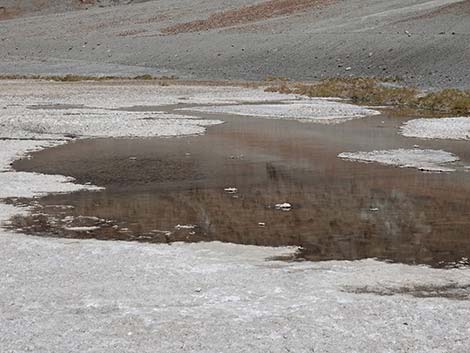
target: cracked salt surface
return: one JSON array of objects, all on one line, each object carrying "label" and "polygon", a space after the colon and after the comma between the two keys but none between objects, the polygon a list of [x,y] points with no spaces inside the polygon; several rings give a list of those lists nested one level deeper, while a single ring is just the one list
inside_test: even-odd
[{"label": "cracked salt surface", "polygon": [[29,81],[26,86],[23,81],[2,81],[2,86],[6,92],[1,96],[5,102],[12,100],[20,101],[21,106],[26,101],[28,105],[80,105],[88,107],[112,109],[135,106],[158,106],[182,103],[195,104],[232,104],[242,102],[282,101],[302,98],[292,94],[288,95],[272,92],[265,92],[261,89],[239,87],[209,86],[182,86],[172,85],[165,87],[154,84],[140,84],[136,82],[128,84],[117,85],[95,82],[79,82],[66,86],[62,83],[34,81]]},{"label": "cracked salt surface", "polygon": [[[41,196],[48,193],[71,192],[85,189],[90,190],[99,190],[97,186],[73,184],[73,178],[57,175],[45,175],[33,173],[18,173],[11,170],[10,164],[16,159],[26,156],[31,152],[65,143],[75,137],[138,137],[191,135],[204,133],[206,126],[218,124],[223,121],[198,119],[181,115],[143,112],[128,112],[100,109],[75,108],[67,109],[28,109],[27,106],[42,104],[49,107],[55,104],[59,104],[58,99],[65,99],[68,104],[79,104],[81,97],[86,101],[96,99],[105,107],[110,108],[117,102],[112,94],[117,88],[111,88],[111,92],[103,91],[102,86],[99,94],[94,85],[88,85],[89,90],[84,85],[69,86],[32,82],[13,82],[2,85],[2,103],[7,104],[0,111],[0,140],[0,167],[0,198],[29,197]],[[118,99],[121,104],[126,102],[122,95],[130,94],[129,89],[119,90]],[[148,90],[144,89],[143,97],[149,101]],[[135,96],[139,90],[134,88],[130,97]],[[92,98],[93,93],[98,94]]]},{"label": "cracked salt surface", "polygon": [[16,141],[0,140],[0,199],[7,198],[25,197],[25,198],[41,196],[49,193],[72,192],[85,189],[90,190],[99,190],[100,188],[90,185],[80,185],[73,183],[73,178],[57,175],[47,175],[35,173],[17,172],[11,170],[10,163],[16,159],[26,156],[30,152],[64,143],[63,142],[41,141]]},{"label": "cracked salt surface", "polygon": [[7,109],[0,113],[0,137],[54,139],[76,137],[139,137],[174,136],[200,134],[204,132],[206,127],[223,122],[219,120],[196,119],[192,117],[180,115],[142,112],[128,112],[108,110],[88,109],[48,110],[33,110],[20,107]]},{"label": "cracked salt surface", "polygon": [[409,137],[436,139],[457,139],[470,140],[470,117],[454,117],[452,118],[443,118],[421,119],[416,119],[406,122],[401,128],[401,132],[404,136]]},{"label": "cracked salt surface", "polygon": [[70,231],[81,232],[86,232],[96,230],[100,228],[101,227],[95,226],[80,226],[82,227],[76,226],[78,227],[65,227],[63,228]]},{"label": "cracked salt surface", "polygon": [[309,99],[309,100],[297,102],[287,102],[283,104],[264,104],[242,105],[215,106],[205,107],[185,108],[180,110],[187,111],[194,111],[214,113],[223,113],[243,115],[257,117],[297,120],[303,122],[327,124],[336,124],[359,118],[380,114],[378,111],[357,106],[350,104],[326,100],[327,99]]},{"label": "cracked salt surface", "polygon": [[16,140],[0,140],[0,172],[11,171],[10,164],[17,159],[25,157],[29,153],[45,148],[55,146],[64,142],[58,141],[42,141]]},{"label": "cracked salt surface", "polygon": [[0,345],[3,351],[23,352],[29,349],[36,352],[82,352],[120,352],[282,352],[288,350],[292,352],[398,352],[407,350],[414,352],[465,352],[470,348],[469,329],[470,302],[436,298],[423,299],[402,295],[385,296],[353,293],[356,287],[379,291],[384,287],[398,289],[405,285],[435,286],[453,283],[469,284],[469,278],[466,270],[439,270],[395,264],[385,264],[370,260],[351,262],[296,263],[265,261],[266,257],[283,255],[289,250],[218,243],[161,245],[37,238],[18,235],[0,234],[0,275],[3,280],[0,289],[0,333]]},{"label": "cracked salt surface", "polygon": [[14,172],[6,172],[4,173],[0,173],[0,182],[3,186],[0,190],[0,198],[10,198],[23,197],[25,198],[43,196],[49,193],[67,193],[87,189],[85,190],[96,191],[102,189],[96,186],[82,185],[72,183],[75,179],[59,175],[47,175],[34,173]]},{"label": "cracked salt surface", "polygon": [[[466,285],[470,283],[469,271],[465,269],[441,270],[424,267],[382,263],[373,260],[289,263],[265,259],[294,252],[297,248],[273,248],[214,243],[162,245],[28,237],[0,229],[0,351],[5,352],[122,352],[286,352],[330,351],[341,352],[387,352],[410,351],[418,353],[470,352],[470,301],[455,301],[440,297],[423,299],[403,295],[383,296],[370,294],[385,287],[396,293],[405,285],[433,286],[455,284]],[[13,160],[31,151],[65,142],[41,141],[0,141],[0,183],[4,195],[34,196],[44,192],[72,191],[73,187],[91,188],[72,184],[66,177],[33,175],[23,178],[8,166]],[[19,213],[26,213],[27,209],[0,203],[0,224]],[[30,134],[36,138],[47,134],[56,127],[47,122],[41,134]],[[57,94],[70,94],[68,85],[58,85]],[[353,292],[356,287],[369,289],[370,293],[358,294]],[[7,109],[0,112],[1,123],[8,125],[4,113]],[[15,118],[23,136],[24,125]],[[25,90],[31,89],[29,84],[22,84]],[[64,133],[62,124],[56,133]],[[28,102],[27,95],[18,101]],[[34,83],[36,90],[42,86]]]},{"label": "cracked salt surface", "polygon": [[[18,173],[12,170],[10,164],[16,159],[27,156],[31,152],[63,144],[75,137],[137,137],[190,135],[203,133],[207,126],[223,123],[218,120],[207,120],[179,115],[163,114],[159,112],[127,112],[111,110],[118,102],[122,104],[133,102],[132,98],[139,94],[139,88],[128,88],[120,89],[110,86],[110,92],[92,84],[67,86],[41,82],[19,82],[6,82],[2,87],[2,103],[6,105],[0,111],[0,140],[0,167],[0,198],[37,197],[48,193],[71,192],[82,190],[100,190],[96,186],[74,184],[72,178],[59,175],[46,175],[34,173]],[[88,103],[99,103],[108,109],[71,108],[67,109],[28,109],[27,106],[42,105],[49,107],[59,104],[64,104],[61,99],[65,100],[65,104],[80,105],[82,100]],[[142,98],[149,104],[150,94],[156,94],[155,89],[141,88]],[[192,98],[201,97],[201,93],[194,89],[189,89]],[[173,97],[171,103],[179,100],[173,95],[169,94],[163,100]],[[210,89],[202,94],[210,95]]]},{"label": "cracked salt surface", "polygon": [[393,150],[383,150],[367,152],[348,152],[340,153],[338,157],[349,160],[364,162],[375,162],[388,165],[392,165],[404,168],[416,168],[424,171],[441,172],[451,172],[456,170],[445,165],[459,160],[459,158],[453,154],[442,150],[402,149],[395,149]]}]

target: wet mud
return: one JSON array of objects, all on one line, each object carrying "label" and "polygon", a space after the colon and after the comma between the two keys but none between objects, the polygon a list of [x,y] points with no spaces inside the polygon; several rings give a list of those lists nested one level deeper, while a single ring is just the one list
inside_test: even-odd
[{"label": "wet mud", "polygon": [[343,289],[348,292],[359,294],[372,294],[380,296],[406,295],[418,298],[446,298],[452,300],[470,300],[470,285],[461,285],[454,283],[442,285],[421,285],[407,286],[395,288],[391,288],[357,287],[352,287]]},{"label": "wet mud", "polygon": [[[127,240],[159,243],[213,241],[272,246],[294,245],[301,247],[293,259],[320,260],[351,260],[369,258],[412,264],[426,264],[437,267],[455,267],[466,265],[470,254],[470,175],[462,166],[470,163],[470,150],[466,141],[419,140],[400,136],[397,129],[406,118],[383,115],[329,126],[288,121],[195,113],[195,116],[222,119],[224,124],[209,128],[205,135],[175,138],[81,140],[32,154],[32,158],[14,162],[15,170],[74,176],[79,183],[89,183],[106,187],[104,191],[51,195],[35,200],[33,215],[14,218],[11,227],[33,235],[112,240]],[[337,158],[338,152],[395,148],[412,148],[417,144],[422,148],[444,149],[461,157],[455,173],[427,173],[417,170],[347,161]],[[289,207],[275,207],[286,202]]]}]

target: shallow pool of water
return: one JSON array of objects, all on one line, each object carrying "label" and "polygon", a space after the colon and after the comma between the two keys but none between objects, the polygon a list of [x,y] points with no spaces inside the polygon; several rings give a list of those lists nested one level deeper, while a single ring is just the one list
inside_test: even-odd
[{"label": "shallow pool of water", "polygon": [[[382,115],[331,126],[276,120],[194,113],[198,116],[225,120],[224,124],[209,128],[205,135],[178,138],[114,139],[83,140],[35,153],[31,159],[15,162],[14,169],[73,176],[81,183],[89,182],[107,188],[101,192],[81,192],[64,195],[50,195],[39,200],[35,215],[15,218],[14,226],[32,234],[50,236],[155,242],[194,241],[221,241],[272,246],[295,245],[302,247],[296,258],[312,260],[350,260],[373,257],[385,260],[442,267],[465,263],[470,251],[470,174],[459,168],[455,173],[427,173],[417,170],[347,161],[337,158],[339,152],[414,147],[441,149],[457,154],[465,165],[470,163],[470,150],[466,141],[436,141],[405,138],[398,134],[398,128],[404,119]],[[275,204],[288,203],[292,206],[280,210]]]}]

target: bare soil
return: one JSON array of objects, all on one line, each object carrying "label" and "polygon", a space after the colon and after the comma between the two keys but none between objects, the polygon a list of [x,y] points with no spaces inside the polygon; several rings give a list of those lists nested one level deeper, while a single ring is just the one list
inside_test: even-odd
[{"label": "bare soil", "polygon": [[321,6],[325,6],[334,2],[334,0],[272,0],[249,6],[244,6],[237,9],[220,12],[212,14],[206,19],[182,23],[162,29],[162,32],[166,34],[174,34],[190,32],[206,31],[213,29],[229,27],[237,25],[246,24],[276,17],[290,15],[313,8],[317,8]]}]

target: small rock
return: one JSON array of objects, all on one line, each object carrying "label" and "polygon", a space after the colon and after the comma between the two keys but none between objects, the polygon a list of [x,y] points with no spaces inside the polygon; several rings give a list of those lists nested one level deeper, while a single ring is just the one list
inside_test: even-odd
[{"label": "small rock", "polygon": [[175,229],[179,230],[186,229],[192,230],[193,229],[197,228],[197,226],[195,225],[183,225],[177,224],[179,225],[175,226]]},{"label": "small rock", "polygon": [[238,189],[234,187],[229,187],[224,189],[225,192],[230,194],[234,194],[238,192]]},{"label": "small rock", "polygon": [[289,203],[285,202],[285,203],[276,204],[275,207],[275,209],[285,211],[290,211],[292,209],[292,205]]}]

